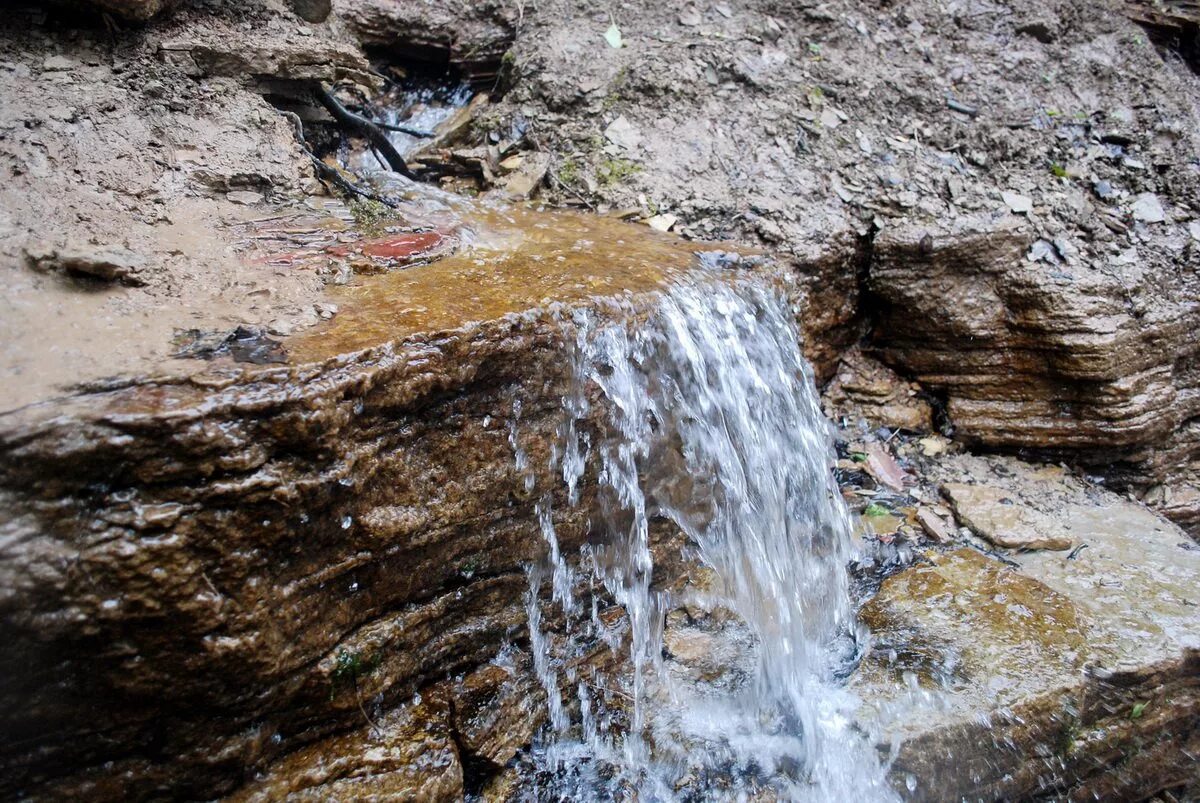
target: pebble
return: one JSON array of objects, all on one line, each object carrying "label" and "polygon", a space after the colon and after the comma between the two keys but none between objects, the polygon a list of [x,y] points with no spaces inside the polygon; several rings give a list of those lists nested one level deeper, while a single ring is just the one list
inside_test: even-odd
[{"label": "pebble", "polygon": [[45,58],[42,67],[44,71],[65,71],[74,69],[78,66],[78,62],[66,56],[60,55],[53,55]]},{"label": "pebble", "polygon": [[1017,193],[1004,190],[1001,194],[1005,203],[1014,214],[1025,214],[1031,211],[1033,206],[1032,200],[1030,197]]}]

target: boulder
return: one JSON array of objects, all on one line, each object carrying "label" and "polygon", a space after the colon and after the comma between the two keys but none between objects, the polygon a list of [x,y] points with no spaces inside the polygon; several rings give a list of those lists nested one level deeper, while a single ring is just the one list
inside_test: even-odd
[{"label": "boulder", "polygon": [[[505,645],[527,638],[525,566],[548,549],[534,505],[549,503],[562,553],[574,556],[586,536],[593,486],[585,475],[574,505],[552,461],[571,377],[571,307],[594,304],[636,315],[669,272],[694,265],[696,246],[613,219],[510,211],[497,249],[451,255],[427,265],[365,277],[337,297],[338,315],[280,343],[284,364],[237,363],[228,354],[27,406],[0,416],[0,632],[8,645],[0,661],[0,788],[4,793],[100,799],[170,795],[212,797],[236,792],[249,777],[265,779],[243,791],[253,799],[404,793],[420,780],[405,763],[423,749],[438,757],[428,781],[438,798],[461,791],[463,766],[480,780],[504,765],[540,722],[539,690],[524,661],[487,667]],[[645,239],[626,255],[576,248],[582,231],[596,244]],[[416,694],[429,699],[415,725],[403,710]],[[327,228],[319,221],[293,235],[306,242]],[[433,711],[433,693],[448,695],[449,707]],[[470,296],[445,293],[471,283],[480,288]],[[521,237],[520,222],[537,227],[538,238]],[[310,247],[312,258],[330,258],[319,245]],[[598,398],[589,415],[606,415]]]}]

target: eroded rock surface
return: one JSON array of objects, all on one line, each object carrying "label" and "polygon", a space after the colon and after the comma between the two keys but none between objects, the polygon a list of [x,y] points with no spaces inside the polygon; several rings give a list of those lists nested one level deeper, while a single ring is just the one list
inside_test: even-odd
[{"label": "eroded rock surface", "polygon": [[[535,504],[552,505],[559,547],[573,556],[585,538],[592,485],[582,484],[579,504],[566,505],[564,485],[551,467],[570,385],[574,306],[598,307],[601,314],[638,315],[667,277],[697,266],[696,245],[611,219],[491,208],[478,214],[509,226],[490,230],[476,220],[476,245],[422,266],[371,272],[338,291],[338,314],[322,326],[275,343],[289,362],[276,367],[241,366],[222,354],[182,372],[114,383],[114,389],[37,404],[0,416],[0,522],[4,538],[0,624],[11,646],[2,664],[3,731],[17,736],[0,750],[7,790],[32,794],[111,797],[231,793],[250,772],[267,776],[253,796],[401,793],[420,778],[406,763],[426,749],[438,753],[437,787],[452,797],[464,771],[478,780],[500,771],[540,722],[539,694],[525,662],[479,670],[507,645],[527,638],[525,566],[548,549]],[[289,264],[330,257],[328,226],[311,232],[288,220],[309,250],[289,253]],[[415,722],[397,708],[416,695],[446,695],[448,708],[429,712],[435,723]],[[362,243],[333,250],[388,261],[397,246],[376,254]],[[458,673],[469,673],[461,683],[437,686]]]},{"label": "eroded rock surface", "polygon": [[[1197,724],[1200,720],[1200,601],[1196,593],[1200,556],[1183,531],[1141,506],[1105,492],[1091,491],[1060,475],[1009,461],[977,465],[978,458],[963,457],[947,460],[947,475],[966,469],[1005,477],[1011,495],[1047,493],[1071,502],[1075,538],[1087,547],[1070,554],[1046,551],[1012,553],[1007,563],[966,548],[927,553],[923,562],[888,579],[862,612],[877,643],[855,684],[878,711],[886,735],[899,741],[899,753],[891,772],[902,795],[915,800],[1015,798],[1041,794],[1140,800],[1163,790],[1200,784],[1195,759]],[[896,693],[905,674],[911,676],[911,692]]]}]

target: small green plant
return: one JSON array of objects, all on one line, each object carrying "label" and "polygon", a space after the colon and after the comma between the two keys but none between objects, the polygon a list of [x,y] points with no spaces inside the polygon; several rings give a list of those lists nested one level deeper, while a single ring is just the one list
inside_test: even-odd
[{"label": "small green plant", "polygon": [[479,571],[483,568],[483,562],[476,556],[471,556],[463,562],[459,569],[459,574],[466,579],[470,579]]},{"label": "small green plant", "polygon": [[387,224],[395,220],[396,215],[395,211],[379,201],[358,198],[349,204],[349,208],[357,226],[363,233],[369,236],[377,236],[384,233]]},{"label": "small green plant", "polygon": [[1128,717],[1132,720],[1136,720],[1141,718],[1149,704],[1148,702],[1139,702],[1133,706]]},{"label": "small green plant", "polygon": [[858,463],[864,463],[867,461],[868,457],[865,452],[850,452],[850,458],[853,462]]},{"label": "small green plant", "polygon": [[611,157],[603,160],[597,167],[597,178],[602,186],[609,187],[622,183],[640,171],[641,167],[633,161],[620,157]]},{"label": "small green plant", "polygon": [[334,686],[353,685],[363,670],[364,663],[360,654],[340,648],[335,658],[334,668],[331,676]]},{"label": "small green plant", "polygon": [[575,185],[579,180],[579,169],[578,165],[573,158],[567,158],[561,164],[557,172],[557,178],[563,184],[569,186]]},{"label": "small green plant", "polygon": [[1056,163],[1051,165],[1051,171],[1053,175],[1059,178],[1068,178],[1069,176],[1068,171],[1062,166]]},{"label": "small green plant", "polygon": [[890,511],[884,506],[878,503],[872,502],[864,509],[864,514],[869,517],[879,517],[887,515],[890,515]]}]

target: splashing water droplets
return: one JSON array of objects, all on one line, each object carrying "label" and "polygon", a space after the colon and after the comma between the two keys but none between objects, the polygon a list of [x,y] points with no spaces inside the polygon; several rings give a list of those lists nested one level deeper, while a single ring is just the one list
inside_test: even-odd
[{"label": "splashing water droplets", "polygon": [[[591,540],[576,571],[568,567],[554,534],[547,494],[537,508],[549,551],[546,563],[531,568],[528,604],[536,669],[549,695],[551,731],[534,751],[541,797],[603,798],[633,794],[653,799],[737,797],[767,789],[787,799],[884,798],[890,795],[874,747],[853,725],[853,699],[836,684],[836,674],[854,657],[854,622],[846,577],[850,523],[831,478],[828,433],[787,305],[775,290],[754,282],[723,283],[706,276],[677,282],[664,292],[648,316],[629,306],[573,315],[578,349],[554,458],[574,505],[584,476],[596,477]],[[744,681],[705,686],[682,679],[664,657],[664,619],[684,603],[679,590],[655,585],[656,523],[668,520],[686,536],[687,550],[715,576],[704,596],[710,608],[728,611],[749,655]],[[588,636],[626,658],[627,672],[576,672],[580,682],[563,684],[565,655],[584,655]],[[554,652],[536,592],[549,578],[554,603],[567,621],[564,645]],[[597,598],[581,606],[570,590],[588,568],[623,620],[618,625],[606,620]],[[582,425],[595,403],[608,411],[597,432]]]}]

